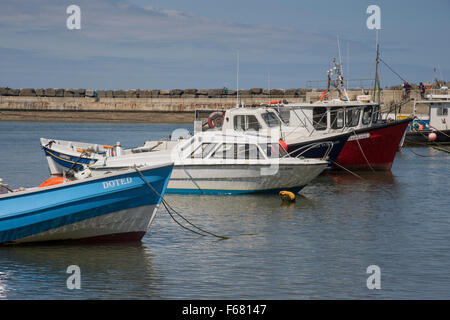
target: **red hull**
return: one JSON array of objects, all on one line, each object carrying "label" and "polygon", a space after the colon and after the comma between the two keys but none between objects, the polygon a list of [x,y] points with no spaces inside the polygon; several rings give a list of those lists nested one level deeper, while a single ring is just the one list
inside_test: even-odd
[{"label": "red hull", "polygon": [[[354,170],[370,170],[371,166],[375,170],[388,171],[390,170],[401,140],[408,124],[411,119],[407,119],[395,122],[387,123],[376,127],[356,130],[353,138],[350,136],[336,162],[347,169]],[[334,165],[337,170],[339,166]],[[358,137],[360,139],[354,139]]]}]

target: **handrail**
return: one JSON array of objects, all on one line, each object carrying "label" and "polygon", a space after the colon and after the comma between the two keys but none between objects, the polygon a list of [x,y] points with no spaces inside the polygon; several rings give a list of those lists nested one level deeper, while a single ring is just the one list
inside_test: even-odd
[{"label": "handrail", "polygon": [[299,157],[308,151],[318,146],[320,146],[327,143],[328,147],[322,158],[319,159],[325,160],[323,159],[328,159],[328,157],[334,145],[334,142],[330,141],[325,141],[323,142],[317,142],[302,146],[289,153],[282,157],[284,158],[289,157],[294,153],[306,148],[305,150],[301,152],[297,155],[294,157],[297,158]]}]

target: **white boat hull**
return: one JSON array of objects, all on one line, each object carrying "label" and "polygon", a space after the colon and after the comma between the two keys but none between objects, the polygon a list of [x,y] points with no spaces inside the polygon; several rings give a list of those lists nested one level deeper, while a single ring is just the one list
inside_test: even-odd
[{"label": "white boat hull", "polygon": [[298,192],[325,169],[326,164],[297,165],[285,164],[280,164],[272,167],[265,165],[209,165],[206,167],[203,165],[175,166],[167,188],[167,193],[222,194],[252,193],[255,192],[272,192],[282,190],[291,190]]}]

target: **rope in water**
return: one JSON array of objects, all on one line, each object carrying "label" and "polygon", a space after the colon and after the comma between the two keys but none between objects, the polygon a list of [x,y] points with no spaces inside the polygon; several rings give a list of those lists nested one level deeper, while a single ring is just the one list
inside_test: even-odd
[{"label": "rope in water", "polygon": [[[135,165],[134,168],[140,176],[141,178],[146,184],[161,200],[161,202],[170,216],[178,225],[187,230],[199,235],[204,236],[209,235],[221,239],[229,239],[229,237],[225,236],[218,235],[206,230],[199,227],[194,224],[187,219],[170,206],[164,198],[159,193],[147,180],[138,168]],[[174,213],[181,218],[190,225],[200,231],[200,232],[187,227],[180,223],[173,215]]]}]

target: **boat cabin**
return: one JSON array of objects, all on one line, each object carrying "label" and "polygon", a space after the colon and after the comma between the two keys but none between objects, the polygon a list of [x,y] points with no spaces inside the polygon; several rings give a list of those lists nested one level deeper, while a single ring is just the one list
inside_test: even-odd
[{"label": "boat cabin", "polygon": [[242,135],[221,134],[216,132],[203,132],[195,135],[184,143],[180,143],[175,152],[178,154],[179,158],[187,160],[191,159],[227,160],[261,160],[286,157],[287,153],[284,148],[280,145],[278,140],[264,136],[256,135],[252,136]]},{"label": "boat cabin", "polygon": [[450,94],[431,94],[426,96],[427,99],[422,101],[415,101],[415,104],[423,103],[429,105],[429,125],[433,128],[441,131],[445,131],[450,129],[450,117],[449,113],[450,105]]},{"label": "boat cabin", "polygon": [[350,102],[335,101],[333,102],[322,102],[307,104],[291,104],[281,105],[276,108],[244,108],[240,107],[227,110],[224,115],[221,130],[225,132],[230,132],[234,131],[243,132],[251,131],[261,133],[268,135],[275,129],[280,129],[280,137],[283,137],[284,133],[294,131],[304,131],[305,135],[311,135],[312,133],[323,134],[337,132],[344,132],[348,130],[370,127],[380,122],[381,118],[380,108],[379,104],[354,101]]},{"label": "boat cabin", "polygon": [[341,132],[349,130],[370,127],[380,122],[380,108],[379,104],[373,103],[368,103],[356,101],[348,102],[340,101],[319,102],[308,104],[289,104],[284,106],[283,109],[289,109],[289,126],[294,127],[304,127],[309,132],[321,132],[325,133],[342,131]]}]

